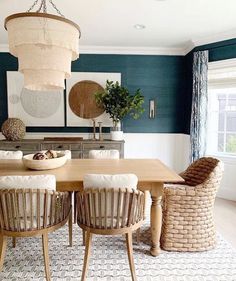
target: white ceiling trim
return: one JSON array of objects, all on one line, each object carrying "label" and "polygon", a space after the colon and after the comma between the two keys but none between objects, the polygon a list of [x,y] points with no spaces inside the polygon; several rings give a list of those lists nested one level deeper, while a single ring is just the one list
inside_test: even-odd
[{"label": "white ceiling trim", "polygon": [[83,54],[109,54],[138,55],[167,55],[171,56],[174,55],[178,55],[183,56],[185,51],[181,48],[166,48],[138,47],[127,47],[99,46],[80,46],[80,53]]},{"label": "white ceiling trim", "polygon": [[9,52],[9,48],[8,44],[0,44],[0,52]]},{"label": "white ceiling trim", "polygon": [[231,30],[226,32],[220,33],[218,33],[210,36],[200,37],[193,40],[192,40],[195,47],[205,45],[214,43],[218,42],[232,39],[236,38],[236,30]]},{"label": "white ceiling trim", "polygon": [[[165,55],[169,56],[178,55],[183,56],[185,55],[184,50],[185,49],[179,48],[161,48],[141,47],[122,47],[102,46],[82,46],[81,44],[80,49],[80,53],[83,54],[108,54],[129,55]],[[0,44],[0,52],[9,52],[9,48],[7,44]]]},{"label": "white ceiling trim", "polygon": [[193,42],[194,41],[191,41],[187,44],[186,45],[183,49],[184,56],[188,54],[190,52],[195,48],[195,46]]}]

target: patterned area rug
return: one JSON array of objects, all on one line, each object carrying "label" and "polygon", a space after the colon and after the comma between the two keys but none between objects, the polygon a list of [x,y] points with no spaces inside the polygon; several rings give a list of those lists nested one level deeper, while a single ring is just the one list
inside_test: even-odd
[{"label": "patterned area rug", "polygon": [[[147,281],[151,280],[160,281],[236,281],[236,251],[222,237],[218,235],[218,244],[216,249],[207,252],[195,253],[183,253],[167,252],[163,251],[161,255],[155,258],[149,255],[150,241],[150,232],[147,224],[142,228],[141,243],[138,247],[134,234],[134,255],[137,278],[140,281]],[[113,280],[122,281],[131,280],[124,238],[121,236],[112,237],[104,236],[95,236],[93,242],[92,253],[90,261],[87,281],[108,281]],[[38,281],[44,280],[44,267],[41,242],[41,238],[26,238],[17,240],[17,246],[15,249],[11,248],[11,241],[9,240],[3,271],[0,274],[0,280],[3,281],[33,280]],[[80,280],[82,271],[84,248],[82,245],[82,232],[78,226],[74,225],[73,233],[74,241],[74,245],[71,249],[67,245],[68,241],[67,226],[51,234],[49,241],[50,256],[52,280],[56,280],[73,281]]]}]

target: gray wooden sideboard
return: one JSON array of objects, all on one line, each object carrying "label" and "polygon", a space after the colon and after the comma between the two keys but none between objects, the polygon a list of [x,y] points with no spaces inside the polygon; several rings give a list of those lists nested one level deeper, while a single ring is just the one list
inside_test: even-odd
[{"label": "gray wooden sideboard", "polygon": [[38,151],[51,149],[54,150],[71,150],[72,154],[72,158],[88,158],[89,150],[97,149],[100,150],[104,149],[105,150],[109,150],[114,149],[119,150],[121,158],[124,158],[124,141],[117,141],[105,140],[101,141],[85,140],[70,140],[62,141],[54,140],[32,139],[26,139],[19,141],[14,141],[0,140],[0,150],[8,150],[12,151],[17,150],[21,150],[24,155],[38,152]]}]

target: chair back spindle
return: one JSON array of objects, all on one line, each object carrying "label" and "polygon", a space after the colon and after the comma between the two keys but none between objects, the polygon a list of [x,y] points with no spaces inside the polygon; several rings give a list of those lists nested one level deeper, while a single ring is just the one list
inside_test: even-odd
[{"label": "chair back spindle", "polygon": [[117,229],[130,227],[143,220],[144,195],[141,191],[132,189],[124,188],[117,189],[99,188],[93,189],[88,189],[81,192],[77,193],[77,201],[78,211],[77,216],[78,224],[87,227],[95,229]]},{"label": "chair back spindle", "polygon": [[46,189],[0,189],[0,226],[1,230],[6,231],[18,232],[27,231],[39,230],[53,226],[67,218],[69,214],[71,206],[70,198],[70,194],[66,192],[59,192],[53,191]]}]

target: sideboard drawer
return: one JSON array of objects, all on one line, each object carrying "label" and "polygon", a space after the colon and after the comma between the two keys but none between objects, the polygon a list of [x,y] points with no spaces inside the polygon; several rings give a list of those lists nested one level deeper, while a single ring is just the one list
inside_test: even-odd
[{"label": "sideboard drawer", "polygon": [[111,150],[113,149],[118,150],[120,154],[120,158],[124,158],[124,141],[113,141],[105,140],[101,141],[85,140],[77,141],[79,140],[70,140],[66,141],[60,140],[51,140],[29,139],[25,139],[21,141],[12,141],[0,140],[0,150],[21,150],[24,154],[35,153],[42,150],[56,150],[60,151],[63,150],[71,150],[72,154],[72,158],[88,158],[90,150]]},{"label": "sideboard drawer", "polygon": [[81,150],[81,143],[76,143],[74,144],[70,144],[70,148],[72,151],[75,150]]},{"label": "sideboard drawer", "polygon": [[0,143],[0,149],[3,150],[20,150],[25,151],[23,150],[30,151],[36,151],[40,150],[40,144],[35,142],[30,143],[22,142],[4,142]]},{"label": "sideboard drawer", "polygon": [[72,159],[79,159],[83,158],[83,155],[81,151],[77,151],[73,150],[71,151],[72,157]]},{"label": "sideboard drawer", "polygon": [[106,150],[110,150],[113,149],[120,150],[121,147],[119,143],[96,143],[98,144],[94,143],[84,143],[83,146],[83,150],[104,150],[102,149]]},{"label": "sideboard drawer", "polygon": [[70,150],[70,144],[49,144],[45,143],[47,144],[42,144],[42,145],[41,149],[44,150]]}]

